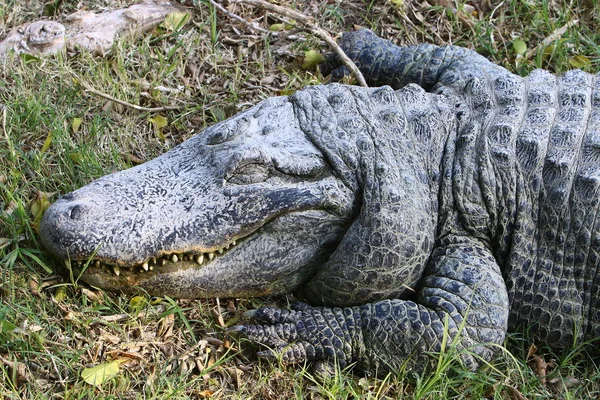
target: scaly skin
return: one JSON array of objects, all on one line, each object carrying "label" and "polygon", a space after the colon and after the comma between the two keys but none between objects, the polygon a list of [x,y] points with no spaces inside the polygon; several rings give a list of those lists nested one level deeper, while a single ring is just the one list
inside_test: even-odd
[{"label": "scaly skin", "polygon": [[[522,79],[465,49],[430,46],[399,48],[365,30],[345,35],[341,46],[358,62],[368,81],[398,88],[360,88],[334,84],[307,88],[289,97],[268,99],[254,108],[213,127],[153,161],[100,179],[66,196],[48,210],[41,224],[41,238],[50,251],[77,270],[86,259],[93,259],[82,278],[99,287],[179,297],[252,296],[295,291],[309,304],[298,304],[291,311],[263,308],[251,313],[254,323],[238,327],[252,340],[282,352],[286,362],[340,363],[381,375],[405,365],[418,370],[425,368],[430,353],[456,342],[464,362],[471,368],[492,357],[494,345],[502,343],[508,329],[525,326],[552,347],[561,348],[600,336],[598,265],[600,230],[596,221],[600,183],[600,90],[597,77],[576,70],[559,78],[540,70]],[[326,66],[338,76],[344,72],[333,59]],[[175,262],[152,262],[155,258],[176,254]],[[216,256],[211,253],[235,242],[235,246]],[[194,262],[202,254],[202,266]]]}]

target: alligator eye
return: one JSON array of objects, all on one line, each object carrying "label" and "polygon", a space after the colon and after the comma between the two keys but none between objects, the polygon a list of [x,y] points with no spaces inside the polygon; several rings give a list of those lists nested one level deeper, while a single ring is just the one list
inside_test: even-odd
[{"label": "alligator eye", "polygon": [[240,185],[245,185],[258,183],[263,182],[269,177],[269,172],[268,168],[264,164],[250,163],[248,164],[240,165],[236,170],[231,173],[227,180],[230,183]]}]

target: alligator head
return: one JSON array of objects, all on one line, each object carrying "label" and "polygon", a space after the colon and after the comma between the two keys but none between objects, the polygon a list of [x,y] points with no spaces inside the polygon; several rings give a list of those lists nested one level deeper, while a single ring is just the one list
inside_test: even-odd
[{"label": "alligator head", "polygon": [[288,292],[309,278],[332,250],[349,223],[355,207],[352,192],[335,178],[325,156],[304,134],[295,115],[293,103],[286,97],[267,99],[255,107],[209,129],[150,162],[101,178],[82,188],[62,197],[47,210],[40,227],[41,238],[46,247],[89,283],[103,288],[124,290],[142,288],[151,293],[180,297],[249,296]]},{"label": "alligator head", "polygon": [[[395,92],[388,88],[361,88],[339,85],[309,87],[289,97],[272,98],[192,138],[150,162],[99,179],[61,198],[47,210],[39,228],[44,245],[85,281],[101,288],[131,292],[140,288],[151,294],[178,297],[248,297],[302,290],[304,298],[320,303],[346,304],[393,296],[398,297],[418,281],[432,245],[437,194],[428,193],[435,185],[429,174],[430,164],[418,158],[425,154],[441,154],[427,142],[436,137],[421,120],[433,113],[424,107],[423,90],[416,87]],[[422,146],[422,151],[405,151],[407,147]],[[415,122],[411,122],[411,107],[415,109]]]}]

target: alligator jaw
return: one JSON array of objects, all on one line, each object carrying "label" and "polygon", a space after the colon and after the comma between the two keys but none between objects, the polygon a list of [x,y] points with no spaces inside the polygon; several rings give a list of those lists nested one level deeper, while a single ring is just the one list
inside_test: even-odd
[{"label": "alligator jaw", "polygon": [[64,264],[67,269],[87,270],[90,274],[98,270],[102,270],[106,272],[111,272],[118,278],[122,273],[131,274],[140,274],[149,273],[157,268],[164,272],[169,269],[196,268],[200,267],[231,250],[231,248],[237,245],[238,240],[234,240],[224,246],[211,251],[201,252],[175,252],[155,257],[151,257],[136,265],[121,265],[103,261],[96,259],[90,259],[81,261],[65,259]]}]

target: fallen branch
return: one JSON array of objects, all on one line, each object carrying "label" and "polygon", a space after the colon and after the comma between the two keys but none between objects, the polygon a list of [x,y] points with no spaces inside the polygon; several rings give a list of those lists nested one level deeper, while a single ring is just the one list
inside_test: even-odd
[{"label": "fallen branch", "polygon": [[116,103],[139,111],[148,112],[160,112],[172,110],[178,110],[184,107],[182,106],[167,106],[150,108],[137,105],[115,98],[107,94],[97,90],[88,85],[84,81],[79,81],[86,91]]},{"label": "fallen branch", "polygon": [[557,29],[551,34],[548,37],[544,38],[540,44],[534,48],[528,51],[525,56],[528,59],[535,55],[538,49],[543,49],[542,50],[561,38],[570,28],[579,24],[579,20],[571,20],[561,27]]},{"label": "fallen branch", "polygon": [[246,4],[256,6],[265,9],[294,20],[298,22],[308,31],[326,42],[338,56],[343,64],[347,67],[357,80],[359,85],[366,87],[368,86],[361,72],[355,64],[344,52],[337,44],[333,38],[323,29],[313,24],[310,18],[303,14],[289,8],[276,5],[263,0],[233,0],[234,3]]},{"label": "fallen branch", "polygon": [[11,30],[0,44],[0,59],[11,51],[39,56],[64,51],[68,53],[76,53],[81,49],[86,49],[100,56],[104,55],[109,51],[117,38],[128,37],[134,38],[152,29],[164,20],[169,13],[180,12],[181,9],[163,0],[146,0],[143,2],[129,7],[108,12],[100,12],[96,13],[82,9],[63,18],[62,22],[46,20],[40,20],[18,26]]},{"label": "fallen branch", "polygon": [[273,35],[277,35],[277,32],[272,32],[262,28],[255,23],[250,22],[241,17],[240,16],[229,11],[224,7],[220,4],[213,0],[208,0],[212,5],[222,13],[226,15],[232,19],[236,20],[240,22],[246,26],[262,33]]}]

